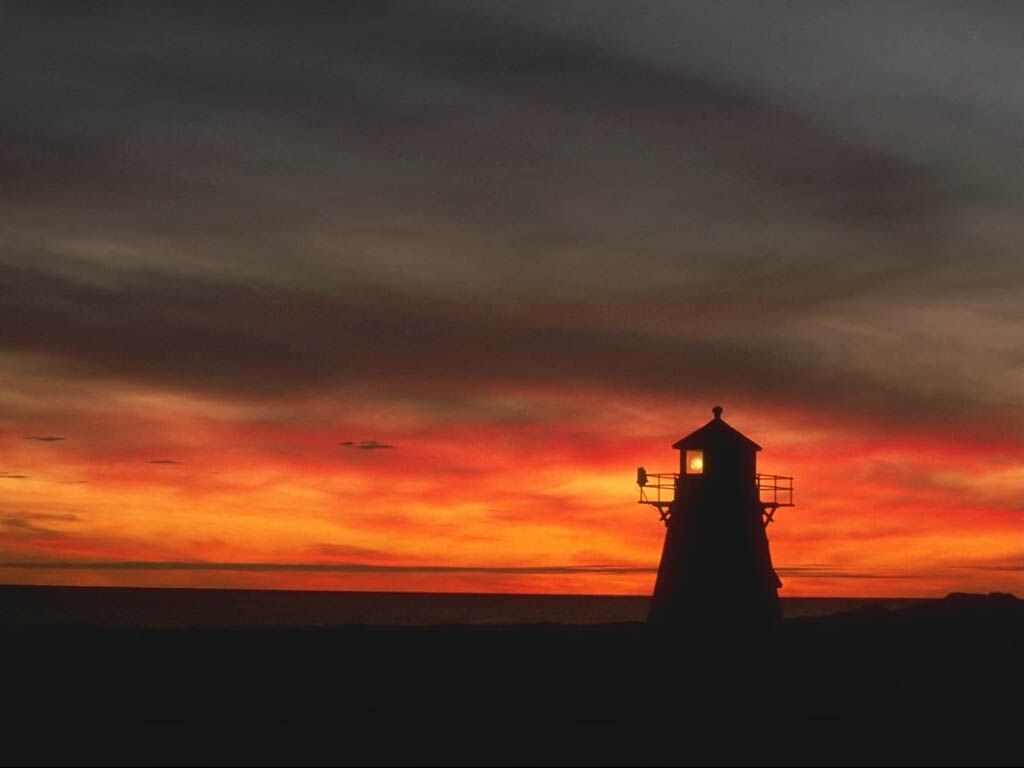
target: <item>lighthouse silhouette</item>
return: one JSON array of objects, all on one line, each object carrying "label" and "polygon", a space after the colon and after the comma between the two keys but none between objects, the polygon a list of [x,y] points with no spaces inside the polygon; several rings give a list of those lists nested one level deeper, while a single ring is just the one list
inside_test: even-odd
[{"label": "lighthouse silhouette", "polygon": [[766,530],[779,507],[793,505],[792,477],[757,473],[756,460],[760,446],[722,420],[723,408],[715,406],[713,419],[671,446],[681,452],[679,473],[648,474],[644,468],[638,468],[637,482],[640,487],[640,502],[657,508],[667,529],[648,619],[650,624],[709,628],[740,625],[767,628],[781,617],[778,593],[781,583],[773,567]]}]

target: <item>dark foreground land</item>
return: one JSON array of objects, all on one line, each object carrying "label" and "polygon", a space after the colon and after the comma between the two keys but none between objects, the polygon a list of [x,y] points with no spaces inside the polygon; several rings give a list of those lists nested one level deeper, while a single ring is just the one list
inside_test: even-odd
[{"label": "dark foreground land", "polygon": [[398,627],[153,629],[8,626],[2,629],[4,708],[0,763],[575,764],[1023,764],[1024,756],[1024,604],[1010,596],[958,596],[892,611],[870,609],[832,617],[790,619],[767,638],[739,632],[719,637],[656,636],[644,624]]}]

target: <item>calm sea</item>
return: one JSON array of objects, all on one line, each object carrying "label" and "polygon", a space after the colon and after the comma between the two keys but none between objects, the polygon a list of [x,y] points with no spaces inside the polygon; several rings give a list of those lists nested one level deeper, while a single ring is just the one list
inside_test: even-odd
[{"label": "calm sea", "polygon": [[[608,596],[272,591],[242,590],[0,586],[0,626],[83,624],[101,626],[166,627],[212,626],[324,626],[353,625],[521,624],[536,623],[591,624],[644,621],[649,603],[648,597]],[[914,602],[908,599],[816,598],[791,598],[781,600],[785,617],[820,616],[875,605],[898,607]]]}]

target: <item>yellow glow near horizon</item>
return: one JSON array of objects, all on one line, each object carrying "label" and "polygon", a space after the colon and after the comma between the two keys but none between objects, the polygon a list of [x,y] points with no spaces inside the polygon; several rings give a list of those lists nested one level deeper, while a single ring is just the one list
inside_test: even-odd
[{"label": "yellow glow near horizon", "polygon": [[[32,420],[0,430],[0,583],[247,588],[613,594],[651,594],[665,529],[647,507],[636,508],[635,468],[645,461],[679,461],[669,447],[672,433],[637,438],[631,412],[593,425],[570,420],[538,424],[410,423],[366,402],[355,416],[348,406],[265,415],[176,398],[160,401],[156,394],[136,400],[87,398],[81,410],[62,414],[60,432]],[[969,463],[949,455],[945,438],[876,440],[869,431],[804,435],[787,427],[789,420],[764,421],[749,432],[770,444],[769,465],[799,478],[802,495],[799,510],[779,516],[769,532],[773,562],[785,584],[783,596],[939,596],[951,591],[1020,591],[1018,457],[1000,444],[973,443]],[[394,450],[356,450],[339,443],[352,436],[396,444]],[[702,450],[684,451],[683,472],[703,474]],[[951,498],[959,499],[958,515],[934,515]],[[47,442],[24,437],[59,433],[64,439]]]}]

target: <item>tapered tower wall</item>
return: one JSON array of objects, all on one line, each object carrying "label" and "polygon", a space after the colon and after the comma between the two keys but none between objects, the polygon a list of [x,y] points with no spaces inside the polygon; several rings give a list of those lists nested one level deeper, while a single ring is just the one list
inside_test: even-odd
[{"label": "tapered tower wall", "polygon": [[[781,615],[777,592],[781,584],[773,568],[756,479],[756,452],[761,448],[721,420],[721,408],[715,408],[715,420],[672,446],[680,450],[680,473],[669,519],[648,621],[663,625],[694,625],[708,622],[761,625],[775,622]],[[697,472],[687,464],[687,450],[700,450],[703,462]]]}]

